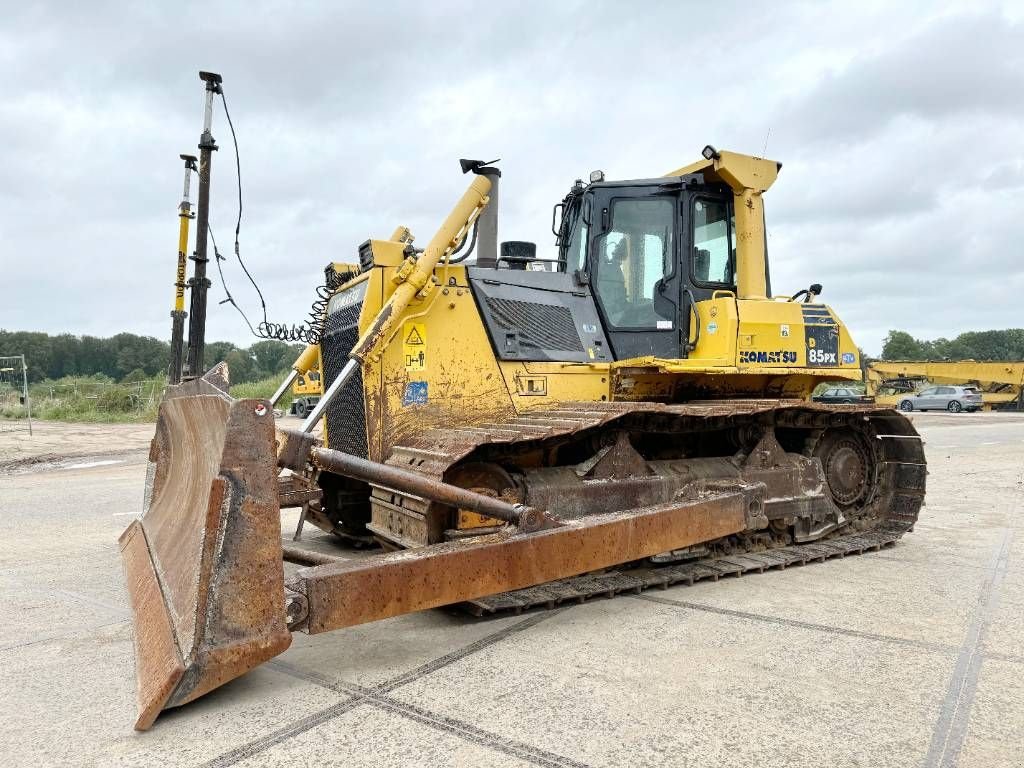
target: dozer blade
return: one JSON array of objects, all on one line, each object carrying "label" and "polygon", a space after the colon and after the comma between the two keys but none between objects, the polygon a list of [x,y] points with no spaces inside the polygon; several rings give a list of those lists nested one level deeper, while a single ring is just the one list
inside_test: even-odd
[{"label": "dozer blade", "polygon": [[139,713],[135,728],[148,729],[162,709],[177,706],[199,697],[284,651],[292,640],[286,624],[273,414],[266,400],[233,400],[224,393],[227,371],[217,367],[204,378],[169,388],[161,405],[151,452],[144,513],[119,538],[133,612]]}]

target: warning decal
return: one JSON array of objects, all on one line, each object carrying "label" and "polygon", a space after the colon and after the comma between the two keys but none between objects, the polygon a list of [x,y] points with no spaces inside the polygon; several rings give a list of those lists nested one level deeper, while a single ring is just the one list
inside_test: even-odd
[{"label": "warning decal", "polygon": [[403,350],[405,362],[405,370],[410,371],[426,371],[426,327],[425,323],[406,322],[403,329]]}]

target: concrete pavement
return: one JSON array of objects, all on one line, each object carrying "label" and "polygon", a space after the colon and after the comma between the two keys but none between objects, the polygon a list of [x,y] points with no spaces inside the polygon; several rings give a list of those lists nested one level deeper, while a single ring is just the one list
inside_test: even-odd
[{"label": "concrete pavement", "polygon": [[914,414],[931,463],[927,504],[915,531],[894,548],[817,565],[482,621],[455,612],[431,611],[319,636],[298,635],[286,654],[193,704],[163,715],[150,733],[131,731],[135,707],[131,633],[116,540],[141,503],[146,460],[141,450],[117,456],[119,463],[0,473],[0,713],[0,759],[4,765],[258,766],[336,764],[351,766],[698,766],[1019,766],[1024,747],[1024,416],[997,414]]}]

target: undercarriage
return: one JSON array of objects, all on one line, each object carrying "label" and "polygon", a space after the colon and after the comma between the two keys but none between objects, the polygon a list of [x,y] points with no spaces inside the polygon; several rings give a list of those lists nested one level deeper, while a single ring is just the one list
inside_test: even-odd
[{"label": "undercarriage", "polygon": [[[717,488],[754,488],[764,502],[742,532],[654,556],[601,574],[591,574],[468,601],[464,606],[475,613],[524,609],[590,597],[799,564],[888,546],[912,528],[923,500],[926,473],[920,440],[908,421],[892,411],[862,406],[824,407],[810,403],[757,400],[668,405],[645,403],[580,403],[528,414],[507,422],[429,431],[395,448],[387,464],[514,503],[545,510],[563,520],[654,506]],[[381,485],[363,491],[370,496],[369,520],[357,486],[351,486],[344,504],[316,508],[313,520],[348,540],[365,541],[369,533],[387,549],[415,548],[497,534],[508,523]]]}]

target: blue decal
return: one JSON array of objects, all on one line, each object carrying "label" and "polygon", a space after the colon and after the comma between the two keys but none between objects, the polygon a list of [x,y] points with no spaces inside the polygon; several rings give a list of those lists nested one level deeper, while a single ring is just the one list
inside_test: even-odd
[{"label": "blue decal", "polygon": [[842,364],[854,364],[856,359],[854,353],[842,353]]},{"label": "blue decal", "polygon": [[403,397],[403,406],[418,404],[425,404],[428,399],[428,382],[422,381],[413,381],[406,384]]}]

